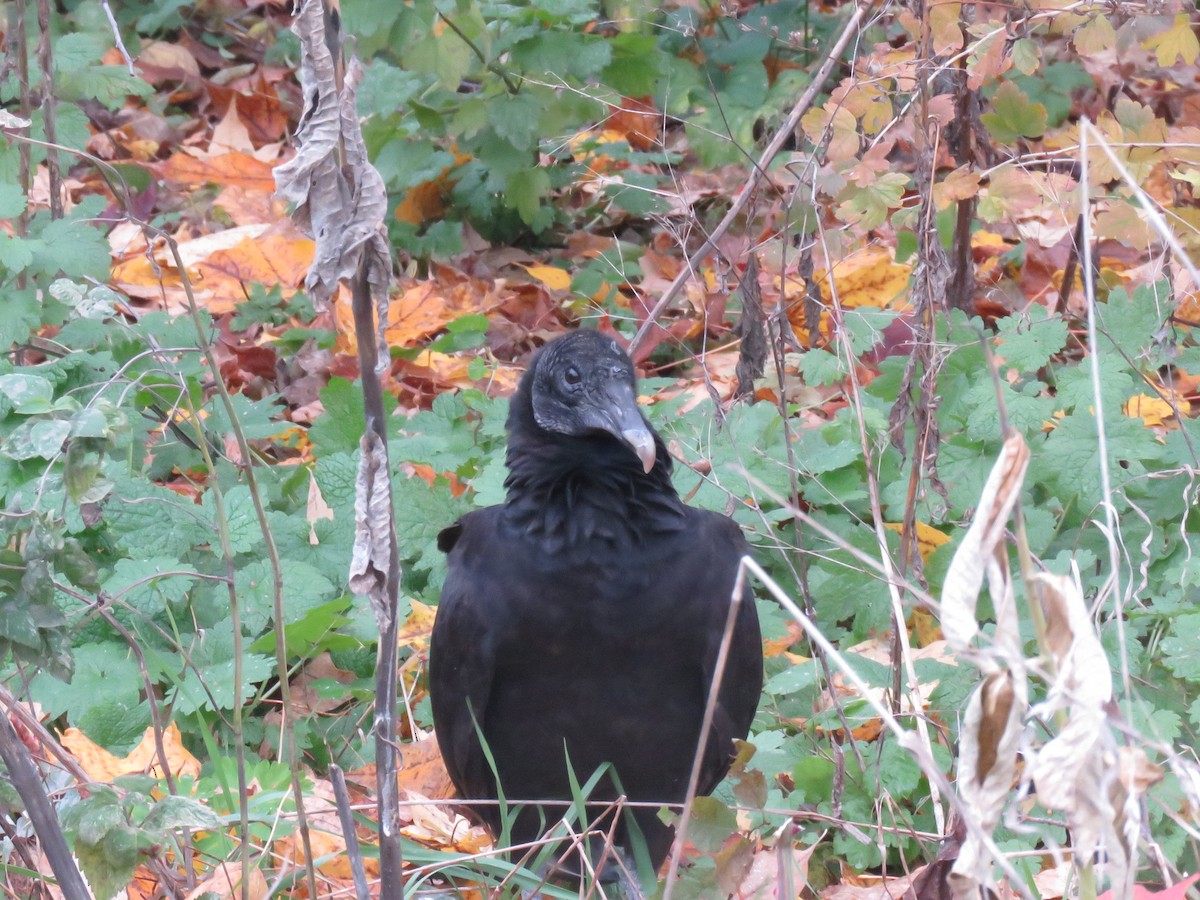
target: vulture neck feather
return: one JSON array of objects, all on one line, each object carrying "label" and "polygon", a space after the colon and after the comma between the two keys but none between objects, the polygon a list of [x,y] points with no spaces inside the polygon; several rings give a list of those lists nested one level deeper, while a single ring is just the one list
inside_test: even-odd
[{"label": "vulture neck feather", "polygon": [[531,428],[511,428],[506,460],[509,471],[506,481],[506,516],[518,529],[539,540],[549,552],[565,549],[636,544],[652,536],[683,529],[686,510],[671,481],[671,461],[660,438],[656,435],[657,459],[651,471],[646,474],[632,450],[608,435],[576,437],[548,433],[531,424]]}]

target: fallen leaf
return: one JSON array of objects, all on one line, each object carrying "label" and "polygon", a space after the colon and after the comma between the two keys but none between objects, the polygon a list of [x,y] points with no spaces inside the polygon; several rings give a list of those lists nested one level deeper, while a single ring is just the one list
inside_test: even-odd
[{"label": "fallen leaf", "polygon": [[[923,560],[928,563],[929,558],[936,549],[950,542],[951,537],[944,533],[923,522],[917,521],[915,527],[919,551]],[[903,523],[885,523],[884,527],[897,533],[903,535]]]},{"label": "fallen leaf", "polygon": [[[148,726],[139,744],[125,757],[118,757],[96,744],[77,728],[70,728],[61,734],[62,745],[76,758],[89,777],[98,782],[108,783],[121,775],[148,772],[153,775],[162,776],[154,729]],[[172,722],[163,734],[162,740],[167,764],[173,775],[199,775],[201,763],[184,748],[178,724]]]},{"label": "fallen leaf", "polygon": [[160,177],[184,187],[196,188],[215,183],[224,187],[236,185],[248,190],[254,190],[273,195],[275,188],[272,165],[243,152],[231,152],[205,158],[186,151],[179,151],[162,163],[150,167]]},{"label": "fallen leaf", "polygon": [[544,265],[533,265],[524,267],[532,276],[552,290],[564,291],[570,289],[571,277],[569,272],[559,267]]},{"label": "fallen leaf", "polygon": [[240,900],[245,897],[249,900],[262,900],[270,894],[265,877],[257,866],[253,867],[245,880],[247,889],[243,891],[242,863],[232,861],[219,863],[204,880],[192,891],[187,895],[187,900],[198,900],[206,896],[215,897],[219,900]]}]

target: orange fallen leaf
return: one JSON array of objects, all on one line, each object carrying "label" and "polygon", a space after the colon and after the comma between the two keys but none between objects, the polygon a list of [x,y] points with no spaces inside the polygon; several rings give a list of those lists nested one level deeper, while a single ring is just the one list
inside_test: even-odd
[{"label": "orange fallen leaf", "polygon": [[315,243],[296,232],[283,233],[277,232],[257,239],[247,239],[230,249],[214,253],[196,266],[200,287],[206,298],[204,306],[214,315],[230,312],[247,297],[249,284],[282,287],[284,296],[290,296],[303,282],[315,253]]},{"label": "orange fallen leaf", "polygon": [[[95,781],[107,783],[122,775],[145,772],[162,777],[153,727],[147,727],[138,745],[126,757],[118,757],[96,744],[77,728],[68,728],[61,736],[62,744],[79,762],[84,771]],[[198,775],[202,764],[184,748],[178,724],[171,723],[163,734],[163,744],[167,764],[173,774]]]},{"label": "orange fallen leaf", "polygon": [[409,188],[395,210],[394,214],[397,220],[419,226],[433,219],[441,217],[447,208],[449,193],[457,181],[453,173],[461,166],[470,160],[470,155],[462,153],[455,147],[450,147],[454,157],[453,164],[442,169],[438,176]]},{"label": "orange fallen leaf", "polygon": [[407,792],[411,791],[432,799],[441,800],[453,798],[456,794],[438,746],[436,735],[430,734],[429,736],[402,746],[403,765],[398,773],[398,782],[401,789]]},{"label": "orange fallen leaf", "polygon": [[[505,299],[494,282],[469,277],[447,266],[438,266],[429,279],[404,281],[399,296],[394,296],[390,302],[386,335],[389,346],[408,347],[433,336],[451,322],[467,314],[478,313],[486,314],[500,305]],[[341,292],[335,300],[334,305],[339,334],[338,351],[352,356],[358,352],[349,293]]]},{"label": "orange fallen leaf", "polygon": [[243,152],[232,152],[206,158],[202,158],[185,151],[179,151],[164,162],[152,167],[162,179],[187,187],[196,188],[211,184],[227,187],[232,185],[273,195],[275,187],[272,165]]},{"label": "orange fallen leaf", "polygon": [[574,157],[586,167],[587,174],[583,176],[583,181],[594,180],[598,176],[625,167],[625,163],[605,154],[604,150],[607,145],[627,145],[626,137],[619,130],[603,129],[599,131],[589,129],[575,134],[568,143]]},{"label": "orange fallen leaf", "polygon": [[636,98],[624,97],[619,107],[610,107],[610,114],[606,123],[605,131],[615,131],[635,149],[646,151],[662,146],[662,130],[665,117],[656,108],[651,97]]}]

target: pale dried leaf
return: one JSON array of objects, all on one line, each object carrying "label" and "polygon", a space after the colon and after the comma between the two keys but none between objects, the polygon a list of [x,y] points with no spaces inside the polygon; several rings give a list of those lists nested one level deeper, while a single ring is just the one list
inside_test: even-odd
[{"label": "pale dried leaf", "polygon": [[[391,267],[390,251],[383,222],[387,212],[387,196],[381,176],[368,160],[355,106],[355,93],[363,73],[357,60],[351,60],[339,91],[336,64],[326,41],[323,11],[320,3],[303,3],[292,27],[304,46],[299,77],[306,106],[295,138],[300,149],[294,158],[274,170],[278,195],[296,205],[292,220],[317,241],[316,256],[305,285],[316,303],[326,305],[342,280],[351,278],[364,265],[371,291],[376,300],[379,323],[387,323],[386,306]],[[387,361],[380,331],[381,363]]]},{"label": "pale dried leaf", "polygon": [[1004,535],[1007,521],[1019,495],[1029,460],[1029,450],[1022,437],[1014,431],[1008,437],[985,485],[975,517],[952,561],[944,580],[941,622],[946,639],[955,650],[966,650],[978,632],[975,612],[978,596],[987,567],[995,557],[995,552]]},{"label": "pale dried leaf", "polygon": [[1044,707],[1055,710],[1068,707],[1098,709],[1112,697],[1112,675],[1110,667],[1078,583],[1071,578],[1049,573],[1036,573],[1031,578],[1031,586],[1044,614],[1047,630],[1047,639],[1057,672]]},{"label": "pale dried leaf", "polygon": [[1107,722],[1106,707],[1112,697],[1112,674],[1078,583],[1071,578],[1042,572],[1031,577],[1031,587],[1046,616],[1049,650],[1057,669],[1045,701],[1035,708],[1035,713],[1046,720],[1065,710],[1067,721],[1056,736],[1033,754],[1026,773],[1036,788],[1038,799],[1047,808],[1065,813],[1076,854],[1088,859],[1099,851],[1115,884],[1123,883],[1130,861],[1126,826],[1135,827],[1140,818],[1135,803],[1131,810],[1120,784],[1120,769],[1116,743]]},{"label": "pale dried leaf", "polygon": [[[1026,685],[1023,668],[994,672],[982,682],[971,697],[960,735],[959,769],[956,787],[965,809],[970,810],[979,827],[990,834],[999,821],[1013,786],[1026,706]],[[990,880],[992,860],[974,830],[968,830],[950,875],[951,884],[957,897],[978,897],[980,887],[986,887]]]},{"label": "pale dried leaf", "polygon": [[386,632],[391,625],[392,614],[387,597],[387,580],[391,556],[391,483],[388,469],[386,447],[373,430],[367,430],[360,442],[360,463],[356,483],[355,518],[355,537],[349,574],[349,585],[354,592],[368,597],[381,632]]},{"label": "pale dried leaf", "polygon": [[315,545],[319,543],[315,530],[315,522],[322,520],[331,520],[335,517],[333,511],[324,500],[316,479],[310,475],[306,512],[306,517],[310,527],[309,540],[310,544]]}]

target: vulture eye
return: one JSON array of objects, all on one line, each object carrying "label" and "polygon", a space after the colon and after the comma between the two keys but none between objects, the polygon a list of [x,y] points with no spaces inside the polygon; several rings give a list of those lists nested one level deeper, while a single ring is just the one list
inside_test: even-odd
[{"label": "vulture eye", "polygon": [[567,369],[564,374],[564,380],[567,385],[572,386],[580,384],[582,380],[582,376],[578,369],[573,366]]}]

